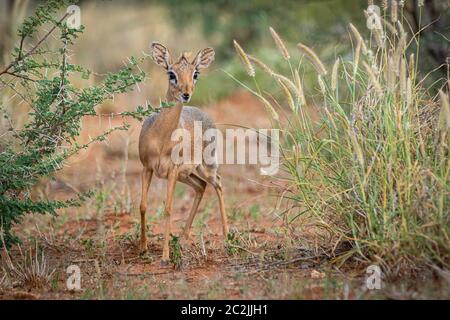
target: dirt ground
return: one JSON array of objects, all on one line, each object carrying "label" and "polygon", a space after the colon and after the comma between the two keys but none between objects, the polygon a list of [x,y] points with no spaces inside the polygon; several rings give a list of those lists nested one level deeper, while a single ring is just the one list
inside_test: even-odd
[{"label": "dirt ground", "polygon": [[[115,133],[108,141],[93,146],[73,159],[60,172],[55,181],[45,182],[34,192],[47,194],[54,198],[66,199],[78,191],[94,190],[94,196],[81,207],[62,210],[57,217],[31,216],[16,230],[24,241],[21,247],[24,256],[35,251],[36,246],[43,253],[48,270],[48,283],[41,285],[22,283],[13,279],[8,288],[0,290],[0,298],[5,299],[250,299],[349,299],[376,298],[412,298],[446,294],[449,286],[422,290],[418,293],[401,280],[393,290],[389,284],[381,290],[368,290],[365,284],[365,270],[356,262],[350,267],[342,268],[326,263],[306,245],[314,242],[314,232],[297,235],[291,231],[298,226],[287,225],[284,217],[285,205],[276,197],[276,189],[284,182],[260,176],[258,166],[228,165],[221,167],[224,186],[226,206],[231,228],[235,236],[226,245],[221,232],[220,216],[214,191],[209,185],[193,225],[191,242],[181,244],[181,257],[173,258],[171,265],[163,266],[160,262],[162,251],[162,218],[164,203],[165,181],[154,178],[150,189],[147,222],[149,241],[149,252],[142,256],[138,249],[139,234],[140,164],[137,151],[137,142],[140,126],[139,122],[131,122],[132,127],[129,132]],[[259,128],[270,127],[262,106],[247,94],[240,93],[205,109],[218,123],[230,123]],[[194,192],[188,187],[178,183],[174,202],[173,235],[179,235],[192,204]],[[85,142],[108,127],[118,125],[122,119],[104,117],[86,119],[80,140]],[[79,266],[81,274],[81,290],[69,290],[66,283],[69,276],[66,269],[72,265]],[[11,252],[12,260],[19,264],[25,259],[16,246]]]}]

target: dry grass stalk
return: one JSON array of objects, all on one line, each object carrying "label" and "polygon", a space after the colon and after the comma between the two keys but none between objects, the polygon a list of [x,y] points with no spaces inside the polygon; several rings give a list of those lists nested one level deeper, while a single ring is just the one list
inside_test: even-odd
[{"label": "dry grass stalk", "polygon": [[268,66],[263,62],[257,58],[251,55],[247,55],[248,59],[262,70],[268,74],[269,75],[277,79],[289,92],[291,91],[295,93],[297,97],[297,100],[301,102],[304,101],[304,96],[302,100],[302,94],[299,90],[297,86],[288,78],[282,75],[276,73]]},{"label": "dry grass stalk", "polygon": [[306,100],[300,76],[298,70],[295,70],[295,71],[294,75],[297,88],[298,96],[297,96],[300,106],[302,106],[306,104]]},{"label": "dry grass stalk", "polygon": [[383,92],[379,82],[376,77],[371,67],[365,62],[363,62],[363,64],[374,88],[377,93],[381,95]]},{"label": "dry grass stalk", "polygon": [[274,73],[273,76],[277,79],[281,80],[291,91],[295,93],[297,97],[300,95],[300,94],[296,85],[288,78],[280,74]]},{"label": "dry grass stalk", "polygon": [[255,72],[254,68],[249,59],[247,55],[240,45],[238,43],[236,40],[233,40],[233,44],[239,56],[241,61],[247,72],[247,73],[250,77],[254,77],[255,76]]},{"label": "dry grass stalk", "polygon": [[290,59],[290,55],[284,43],[281,38],[277,33],[271,26],[270,28],[270,32],[274,40],[277,47],[285,60],[289,60]]},{"label": "dry grass stalk", "polygon": [[411,77],[411,78],[415,76],[415,58],[414,53],[412,53],[409,58],[409,77]]},{"label": "dry grass stalk", "polygon": [[447,94],[442,90],[439,90],[439,94],[441,106],[440,114],[439,115],[439,128],[440,130],[445,131],[449,129],[450,127],[450,113],[449,98]]},{"label": "dry grass stalk", "polygon": [[407,42],[407,34],[405,33],[403,33],[397,45],[397,47],[394,54],[394,59],[399,63],[406,50]]},{"label": "dry grass stalk", "polygon": [[387,60],[391,69],[397,76],[399,75],[400,65],[400,61],[401,55],[397,55],[394,51],[394,49],[389,49],[387,56]]},{"label": "dry grass stalk", "polygon": [[4,273],[2,277],[0,277],[0,292],[7,290],[10,286],[10,284],[8,280],[7,275],[5,270],[3,270]]},{"label": "dry grass stalk", "polygon": [[296,112],[297,110],[295,109],[297,109],[291,93],[284,83],[280,80],[278,80],[278,83],[282,89],[285,96],[288,102],[288,104],[292,111]]},{"label": "dry grass stalk", "polygon": [[394,24],[395,23],[398,21],[398,4],[396,0],[391,0],[391,20]]},{"label": "dry grass stalk", "polygon": [[21,261],[17,263],[13,262],[7,250],[4,251],[7,269],[12,276],[17,279],[20,284],[21,285],[32,288],[42,288],[48,284],[55,270],[50,270],[48,263],[43,252],[41,253],[41,257],[39,260],[37,244],[33,254],[31,248],[29,252],[24,254],[20,248]]},{"label": "dry grass stalk", "polygon": [[275,73],[272,69],[263,62],[257,58],[251,55],[247,55],[248,59],[262,70],[271,76],[273,76]]},{"label": "dry grass stalk", "polygon": [[354,64],[354,75],[356,76],[357,71],[359,63],[361,48],[361,42],[359,41],[355,49]]},{"label": "dry grass stalk", "polygon": [[340,63],[340,58],[337,58],[333,66],[332,70],[331,83],[331,87],[334,92],[337,88],[338,78],[338,74]]},{"label": "dry grass stalk", "polygon": [[406,62],[404,58],[401,58],[400,65],[400,86],[401,94],[402,96],[406,96],[407,86],[407,69]]},{"label": "dry grass stalk", "polygon": [[363,38],[357,28],[351,23],[349,25],[350,29],[352,32],[358,44],[359,41],[364,55],[365,53],[365,56],[368,52],[367,46],[366,45],[363,39]]},{"label": "dry grass stalk", "polygon": [[321,92],[324,97],[326,98],[326,86],[323,80],[321,75],[318,75],[318,82],[320,89]]},{"label": "dry grass stalk", "polygon": [[324,65],[314,51],[305,45],[301,43],[298,43],[297,45],[300,52],[304,53],[320,75],[326,75],[327,73],[326,69]]},{"label": "dry grass stalk", "polygon": [[279,116],[270,102],[262,96],[258,96],[264,105],[275,121],[279,121]]},{"label": "dry grass stalk", "polygon": [[408,77],[407,81],[406,94],[407,107],[410,108],[413,100],[412,93],[412,82],[410,77]]},{"label": "dry grass stalk", "polygon": [[402,23],[399,21],[397,21],[397,27],[399,31],[400,35],[406,34],[405,33]]},{"label": "dry grass stalk", "polygon": [[398,66],[395,61],[392,55],[389,55],[387,65],[384,73],[386,82],[387,84],[387,88],[389,92],[393,92],[395,88],[397,77],[398,70]]},{"label": "dry grass stalk", "polygon": [[379,48],[384,48],[385,46],[385,38],[382,29],[375,28],[373,32],[375,40],[376,43]]},{"label": "dry grass stalk", "polygon": [[348,132],[351,142],[356,158],[362,167],[363,165],[364,167],[364,158],[362,150],[360,144],[359,144],[355,134],[351,129],[349,126]]},{"label": "dry grass stalk", "polygon": [[388,29],[391,33],[393,35],[397,35],[398,33],[396,28],[395,27],[395,26],[385,19],[381,17],[382,18],[380,18],[384,25],[386,29]]}]

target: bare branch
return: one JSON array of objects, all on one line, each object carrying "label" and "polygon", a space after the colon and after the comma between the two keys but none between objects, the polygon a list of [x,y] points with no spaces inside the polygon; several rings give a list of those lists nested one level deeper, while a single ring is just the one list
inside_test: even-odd
[{"label": "bare branch", "polygon": [[66,18],[69,14],[70,13],[66,13],[58,22],[58,23],[53,26],[44,36],[44,37],[39,40],[33,48],[21,57],[20,53],[18,58],[12,62],[1,71],[0,70],[0,75],[8,73],[9,70],[18,63],[26,58],[35,52],[35,51],[48,37],[56,28],[58,24],[62,23]]}]

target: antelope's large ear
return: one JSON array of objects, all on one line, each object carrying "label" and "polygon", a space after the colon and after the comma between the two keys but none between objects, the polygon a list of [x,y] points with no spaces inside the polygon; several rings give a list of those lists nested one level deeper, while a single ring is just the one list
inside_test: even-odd
[{"label": "antelope's large ear", "polygon": [[169,50],[163,45],[159,43],[155,42],[152,42],[151,47],[151,54],[152,58],[157,65],[161,66],[167,70],[172,63],[172,62]]},{"label": "antelope's large ear", "polygon": [[210,65],[214,60],[215,54],[214,49],[210,48],[207,48],[200,50],[192,62],[193,65],[198,69],[206,68],[210,66]]}]

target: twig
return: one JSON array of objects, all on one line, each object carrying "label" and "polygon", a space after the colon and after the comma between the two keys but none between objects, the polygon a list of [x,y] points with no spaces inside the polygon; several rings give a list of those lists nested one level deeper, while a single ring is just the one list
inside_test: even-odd
[{"label": "twig", "polygon": [[155,276],[162,275],[173,274],[172,270],[167,272],[153,272],[135,273],[130,273],[114,272],[122,276]]},{"label": "twig", "polygon": [[228,246],[242,250],[247,252],[253,255],[257,256],[260,254],[251,251],[241,246],[228,243]]},{"label": "twig", "polygon": [[69,13],[66,13],[58,22],[58,23],[53,26],[36,44],[32,49],[22,56],[17,58],[17,59],[12,62],[1,71],[0,70],[0,75],[8,73],[9,70],[14,66],[21,61],[22,61],[29,56],[34,53],[34,52],[48,37],[56,28],[56,27],[65,20]]},{"label": "twig", "polygon": [[22,79],[34,82],[36,82],[36,80],[30,78],[19,74],[7,71],[7,72],[4,73],[15,77],[22,78]]}]

